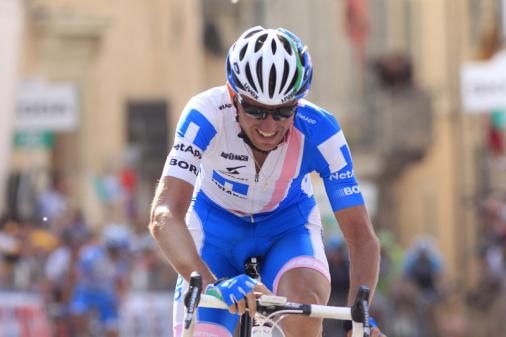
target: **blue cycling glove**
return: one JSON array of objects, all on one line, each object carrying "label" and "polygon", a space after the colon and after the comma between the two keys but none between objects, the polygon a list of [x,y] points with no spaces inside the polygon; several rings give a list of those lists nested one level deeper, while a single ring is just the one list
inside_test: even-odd
[{"label": "blue cycling glove", "polygon": [[378,325],[374,318],[371,316],[369,316],[369,324],[371,328],[376,328],[374,327],[378,328]]},{"label": "blue cycling glove", "polygon": [[[245,274],[241,274],[232,278],[221,281],[213,285],[209,285],[206,289],[207,294],[215,295],[220,295],[222,296],[217,296],[229,306],[231,306],[238,302],[245,297],[247,293],[251,292],[257,283],[257,281]],[[219,294],[215,294],[217,290]]]}]

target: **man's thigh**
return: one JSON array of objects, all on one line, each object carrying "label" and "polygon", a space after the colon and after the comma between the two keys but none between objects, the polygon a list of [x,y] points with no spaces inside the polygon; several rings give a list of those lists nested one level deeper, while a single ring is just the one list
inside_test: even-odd
[{"label": "man's thigh", "polygon": [[299,272],[303,277],[300,281],[308,280],[309,284],[312,282],[322,282],[324,287],[330,287],[330,276],[328,264],[324,250],[321,233],[321,226],[309,224],[292,230],[279,237],[268,253],[262,260],[261,270],[262,280],[267,287],[278,295],[281,280],[285,278],[284,275],[288,275],[288,280],[294,279],[296,282]]}]

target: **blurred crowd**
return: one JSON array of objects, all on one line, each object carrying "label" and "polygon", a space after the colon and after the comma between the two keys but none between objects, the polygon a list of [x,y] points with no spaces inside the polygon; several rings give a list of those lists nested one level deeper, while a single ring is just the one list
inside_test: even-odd
[{"label": "blurred crowd", "polygon": [[[387,230],[378,230],[382,248],[382,256],[379,282],[371,312],[387,335],[398,337],[423,337],[506,336],[506,236],[506,193],[490,195],[479,206],[477,221],[479,225],[478,241],[476,247],[469,247],[470,256],[468,262],[469,270],[460,270],[453,279],[449,277],[445,262],[433,238],[429,236],[422,236],[415,239],[410,247],[403,250],[395,240],[395,235]],[[330,264],[332,280],[332,297],[330,301],[332,305],[344,305],[346,301],[348,282],[347,274],[348,270],[347,250],[344,241],[338,238],[330,238],[327,242],[327,254]],[[337,323],[328,320],[324,325],[324,336],[345,336]]]},{"label": "blurred crowd", "polygon": [[[436,308],[443,302],[442,281],[445,270],[444,262],[432,238],[428,236],[417,238],[409,249],[402,249],[396,242],[392,233],[382,229],[379,233],[382,249],[382,258],[380,272],[380,278],[371,309],[371,314],[379,324],[388,336],[409,337],[450,336],[439,332],[439,326],[436,315]],[[327,242],[327,254],[331,270],[332,284],[332,293],[330,303],[339,306],[346,305],[347,295],[347,289],[349,285],[347,248],[344,241],[337,238],[330,238]],[[337,322],[327,321],[324,324],[324,336],[346,337]]]},{"label": "blurred crowd", "polygon": [[473,287],[466,295],[466,302],[470,310],[469,317],[474,320],[472,325],[475,336],[506,335],[506,292],[506,193],[502,192],[492,195],[485,199],[480,208],[479,225],[480,234],[478,238],[477,251],[477,263],[476,270],[473,274],[478,276],[473,283]]},{"label": "blurred crowd", "polygon": [[[123,199],[130,215],[124,223],[110,222],[97,225],[88,223],[84,215],[69,202],[69,194],[60,178],[54,176],[47,188],[34,195],[37,212],[31,219],[5,218],[0,224],[0,296],[13,292],[37,294],[44,304],[44,311],[50,323],[52,336],[121,336],[118,317],[125,294],[163,292],[170,294],[175,284],[176,276],[161,255],[147,229],[146,222],[137,221],[130,197]],[[378,233],[382,247],[381,275],[371,312],[388,336],[403,337],[450,337],[504,335],[506,330],[504,317],[506,310],[506,195],[493,195],[480,204],[479,218],[480,234],[475,256],[475,271],[462,271],[461,278],[466,278],[466,287],[462,286],[462,280],[452,280],[448,278],[444,259],[434,238],[427,236],[417,237],[410,247],[402,248],[396,241],[394,233],[380,229]],[[332,278],[331,305],[345,305],[349,282],[348,275],[349,269],[346,243],[338,233],[326,235],[326,247]],[[333,321],[324,321],[324,337],[344,337],[340,323]],[[126,193],[111,181],[101,184],[104,197],[114,191]],[[0,337],[23,336],[15,331],[8,334],[4,324],[0,324]],[[0,321],[5,314],[0,304]]]},{"label": "blurred crowd", "polygon": [[[6,216],[0,224],[0,298],[7,298],[6,294],[19,293],[36,294],[44,304],[44,311],[50,323],[53,336],[119,336],[119,313],[126,294],[134,292],[170,292],[174,287],[176,276],[159,252],[144,223],[137,221],[129,198],[121,198],[127,215],[124,222],[107,222],[100,224],[90,224],[80,210],[72,205],[70,194],[62,177],[54,174],[46,188],[33,196],[33,214],[30,218]],[[111,176],[98,184],[104,200],[114,193],[123,195],[127,194],[125,186]],[[9,331],[4,324],[0,324],[0,337],[12,337],[23,336],[20,326],[12,326]],[[11,313],[0,304],[0,322],[6,317],[20,316],[20,309]],[[11,215],[20,213],[10,211]]]}]

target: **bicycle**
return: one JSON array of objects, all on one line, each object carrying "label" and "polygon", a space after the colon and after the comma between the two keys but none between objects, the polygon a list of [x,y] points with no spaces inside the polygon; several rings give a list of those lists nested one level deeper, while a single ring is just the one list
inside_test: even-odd
[{"label": "bicycle", "polygon": [[[257,299],[257,312],[253,320],[246,314],[241,317],[240,326],[240,337],[271,337],[274,330],[277,330],[281,336],[285,336],[279,324],[282,319],[288,315],[303,315],[316,318],[344,320],[352,320],[352,337],[369,337],[371,328],[369,324],[368,304],[369,294],[369,289],[365,286],[361,286],[358,291],[353,307],[339,307],[310,304],[304,304],[288,302],[286,297],[270,295],[263,295]],[[199,272],[192,272],[189,284],[189,289],[185,300],[186,310],[183,327],[183,337],[193,337],[193,329],[195,322],[196,308],[201,307],[212,308],[228,310],[228,306],[221,300],[211,295],[201,294],[202,288],[202,280]],[[256,265],[254,265],[254,271],[256,271]]]}]

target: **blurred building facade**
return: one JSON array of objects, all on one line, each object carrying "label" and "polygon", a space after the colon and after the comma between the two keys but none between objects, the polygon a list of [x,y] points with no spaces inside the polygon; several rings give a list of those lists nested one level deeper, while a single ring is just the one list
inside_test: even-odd
[{"label": "blurred building facade", "polygon": [[[39,140],[36,146],[26,146],[20,141],[12,154],[11,171],[39,171],[60,170],[67,176],[76,200],[92,222],[120,216],[102,208],[95,179],[131,166],[138,175],[139,217],[146,222],[153,189],[172,141],[172,133],[181,110],[189,97],[203,89],[225,83],[224,60],[228,47],[245,28],[258,24],[270,27],[281,26],[294,31],[309,45],[315,68],[312,90],[308,98],[334,113],[343,125],[354,156],[356,170],[360,180],[373,186],[373,216],[377,226],[392,230],[406,248],[419,233],[435,236],[453,276],[465,267],[474,247],[476,204],[484,190],[493,188],[497,183],[486,178],[498,179],[500,172],[490,173],[495,167],[480,164],[489,161],[483,142],[485,135],[483,115],[467,115],[461,110],[459,92],[459,68],[461,63],[476,56],[478,43],[490,30],[484,23],[495,22],[499,1],[427,0],[329,1],[258,0],[254,1],[204,0],[166,1],[32,0],[24,3],[25,26],[22,47],[21,81],[26,84],[37,82],[49,87],[61,82],[77,89],[77,122],[61,130],[36,130],[52,134],[48,145]],[[29,137],[30,132],[21,128],[19,137]],[[368,4],[363,8],[354,8],[352,3]],[[471,20],[477,12],[480,20]]]},{"label": "blurred building facade", "polygon": [[[101,1],[55,1],[24,1],[25,23],[20,81],[28,87],[36,85],[50,92],[57,84],[75,88],[77,111],[73,111],[75,123],[65,128],[17,128],[16,136],[27,137],[44,133],[50,133],[50,144],[17,144],[11,163],[12,170],[48,171],[57,170],[65,175],[72,191],[76,191],[74,200],[94,222],[120,215],[104,214],[97,196],[96,182],[98,177],[118,172],[125,167],[133,166],[139,175],[139,181],[143,182],[138,191],[146,204],[141,208],[146,216],[153,187],[162,167],[179,113],[189,97],[204,87],[203,46],[201,42],[201,7],[199,1],[152,1],[148,3],[134,1],[105,3]],[[51,102],[43,102],[47,106],[37,107],[43,112]]]},{"label": "blurred building facade", "polygon": [[[399,107],[404,111],[404,118],[396,118],[391,129],[381,134],[376,141],[384,137],[388,139],[395,138],[394,144],[402,149],[390,147],[391,155],[385,156],[380,152],[383,160],[392,158],[396,167],[388,169],[393,175],[384,172],[377,176],[382,214],[378,214],[377,223],[381,226],[391,226],[403,245],[407,246],[415,237],[426,234],[435,237],[444,254],[450,276],[459,275],[464,285],[472,279],[459,273],[472,267],[478,233],[478,217],[482,201],[490,194],[504,189],[505,183],[499,181],[504,174],[499,172],[501,160],[488,148],[487,137],[489,110],[476,114],[466,112],[462,107],[460,93],[460,72],[462,64],[477,59],[486,47],[484,43],[501,26],[500,7],[502,2],[494,0],[476,2],[472,1],[447,0],[443,1],[378,1],[371,12],[376,26],[384,28],[371,33],[371,52],[378,55],[401,54],[407,56],[413,67],[413,83],[415,90],[424,93],[415,99],[405,100],[406,96],[394,90],[392,98],[395,106],[369,110],[373,114],[379,113],[385,119],[392,116]],[[496,35],[494,53],[498,48],[501,42]]]}]

